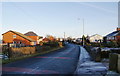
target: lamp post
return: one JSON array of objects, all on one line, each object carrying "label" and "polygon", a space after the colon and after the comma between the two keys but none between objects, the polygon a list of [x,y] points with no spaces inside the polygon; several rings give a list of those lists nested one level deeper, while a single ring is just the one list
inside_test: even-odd
[{"label": "lamp post", "polygon": [[65,31],[64,33],[64,42],[65,40]]},{"label": "lamp post", "polygon": [[[84,18],[82,19],[83,27],[83,47],[85,45],[84,36]],[[77,19],[80,20],[80,18]]]},{"label": "lamp post", "polygon": [[83,21],[83,47],[85,45],[84,38],[84,18]]}]

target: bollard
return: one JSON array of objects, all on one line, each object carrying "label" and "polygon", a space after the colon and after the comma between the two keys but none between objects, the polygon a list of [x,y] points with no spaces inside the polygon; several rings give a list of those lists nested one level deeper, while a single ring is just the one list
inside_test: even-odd
[{"label": "bollard", "polygon": [[120,54],[118,54],[118,71],[120,74]]},{"label": "bollard", "polygon": [[109,70],[116,71],[117,71],[117,68],[118,64],[117,66],[118,60],[118,55],[115,53],[110,53],[109,56]]}]

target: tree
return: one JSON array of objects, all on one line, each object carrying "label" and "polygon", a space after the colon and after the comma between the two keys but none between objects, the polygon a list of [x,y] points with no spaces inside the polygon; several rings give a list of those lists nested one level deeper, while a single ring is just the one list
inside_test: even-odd
[{"label": "tree", "polygon": [[67,37],[67,41],[70,42],[72,42],[72,37]]},{"label": "tree", "polygon": [[56,40],[55,37],[54,37],[51,35],[47,35],[46,38],[47,38],[51,41],[55,41]]},{"label": "tree", "polygon": [[86,44],[86,38],[83,34],[82,39],[82,45]]}]

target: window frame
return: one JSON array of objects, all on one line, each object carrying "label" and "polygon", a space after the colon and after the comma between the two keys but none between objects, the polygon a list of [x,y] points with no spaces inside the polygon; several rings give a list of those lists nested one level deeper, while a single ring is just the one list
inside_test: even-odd
[{"label": "window frame", "polygon": [[16,38],[18,36],[14,35],[13,34],[13,38]]}]

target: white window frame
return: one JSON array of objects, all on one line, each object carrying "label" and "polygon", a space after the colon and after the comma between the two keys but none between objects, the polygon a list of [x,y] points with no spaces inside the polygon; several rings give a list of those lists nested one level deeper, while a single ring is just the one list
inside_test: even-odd
[{"label": "white window frame", "polygon": [[13,35],[13,38],[16,38],[16,35]]}]

